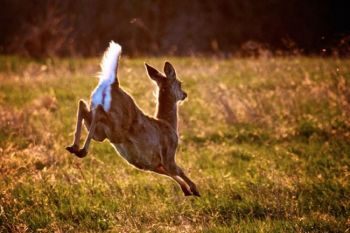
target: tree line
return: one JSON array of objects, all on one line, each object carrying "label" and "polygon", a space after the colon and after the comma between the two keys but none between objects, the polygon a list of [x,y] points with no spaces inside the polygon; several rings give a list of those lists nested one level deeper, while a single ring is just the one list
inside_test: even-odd
[{"label": "tree line", "polygon": [[279,0],[213,0],[192,1],[184,0],[105,0],[101,1],[95,0],[0,0],[0,54],[20,54],[34,57],[51,56],[93,56],[101,53],[111,39],[122,44],[125,53],[131,55],[160,55],[167,54],[180,55],[203,54],[219,54],[225,56],[240,54],[256,54],[262,51],[277,52],[295,52],[309,54],[328,54],[335,51],[342,54],[349,53],[350,22],[347,12],[346,1],[310,0],[306,1],[298,0],[283,1]]}]

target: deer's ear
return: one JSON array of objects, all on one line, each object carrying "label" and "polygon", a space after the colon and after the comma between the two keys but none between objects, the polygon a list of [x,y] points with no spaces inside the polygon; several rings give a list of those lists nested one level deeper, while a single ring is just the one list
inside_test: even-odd
[{"label": "deer's ear", "polygon": [[166,60],[164,67],[164,73],[165,73],[167,78],[172,79],[176,79],[176,73],[174,67],[167,61]]},{"label": "deer's ear", "polygon": [[150,78],[158,83],[161,82],[164,77],[160,72],[151,66],[146,63],[145,64],[145,65],[148,75]]}]

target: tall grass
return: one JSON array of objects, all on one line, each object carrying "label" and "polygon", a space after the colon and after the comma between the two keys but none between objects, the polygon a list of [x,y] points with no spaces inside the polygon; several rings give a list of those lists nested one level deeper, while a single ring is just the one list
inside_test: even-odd
[{"label": "tall grass", "polygon": [[[98,82],[93,77],[98,69],[98,59],[73,59],[33,61],[14,57],[0,57],[0,232],[96,232],[100,231],[123,232],[345,232],[350,230],[350,184],[349,180],[350,150],[350,60],[297,57],[223,60],[211,58],[166,58],[173,63],[189,97],[180,107],[180,144],[177,154],[177,161],[197,184],[202,194],[201,198],[184,197],[175,183],[164,177],[135,169],[118,156],[108,143],[93,143],[88,156],[81,160],[67,153],[63,148],[72,141],[77,103],[80,98],[88,99],[91,91]],[[120,66],[119,77],[122,87],[131,94],[142,109],[150,115],[154,114],[156,103],[153,94],[154,86],[147,77],[143,65],[144,60],[161,69],[165,58],[147,58],[131,59],[123,58]]]}]

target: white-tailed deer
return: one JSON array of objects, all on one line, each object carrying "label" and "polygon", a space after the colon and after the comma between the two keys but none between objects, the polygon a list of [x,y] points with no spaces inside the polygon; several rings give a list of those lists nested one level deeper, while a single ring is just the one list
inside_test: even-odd
[{"label": "white-tailed deer", "polygon": [[[187,177],[179,166],[175,162],[175,155],[178,144],[177,121],[177,103],[188,96],[181,88],[181,83],[176,77],[175,69],[169,62],[165,62],[164,71],[165,75],[155,69],[147,64],[145,64],[149,77],[157,83],[159,89],[156,119],[146,115],[139,109],[132,98],[121,88],[115,75],[118,65],[119,58],[121,53],[121,46],[112,41],[109,46],[104,55],[101,64],[101,70],[99,84],[92,93],[90,109],[83,100],[79,101],[76,127],[73,144],[65,149],[81,158],[86,156],[91,139],[98,141],[102,141],[107,138],[123,158],[133,165],[140,169],[151,171],[173,178],[180,186],[185,195],[191,195],[200,196],[199,192],[194,183]],[[79,144],[83,119],[88,132],[83,148],[79,149]]]}]

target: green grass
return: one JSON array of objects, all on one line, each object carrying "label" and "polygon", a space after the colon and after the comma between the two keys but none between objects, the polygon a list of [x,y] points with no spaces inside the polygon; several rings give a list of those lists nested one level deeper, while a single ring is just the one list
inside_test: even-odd
[{"label": "green grass", "polygon": [[348,232],[350,228],[350,60],[292,57],[264,59],[252,59],[238,58],[226,60],[211,58],[154,58],[122,59],[119,74],[121,84],[135,99],[137,103],[146,113],[153,115],[156,104],[153,94],[154,86],[147,77],[143,65],[144,60],[161,69],[165,60],[171,60],[190,97],[180,107],[180,144],[177,154],[177,161],[197,184],[202,194],[202,198],[184,197],[178,186],[170,179],[151,173],[138,170],[127,164],[107,142],[101,143],[93,142],[88,156],[81,160],[64,151],[64,147],[72,142],[77,103],[80,98],[87,99],[98,81],[93,77],[98,70],[99,59],[51,59],[40,61],[2,56],[0,63],[0,232],[228,232]]}]

